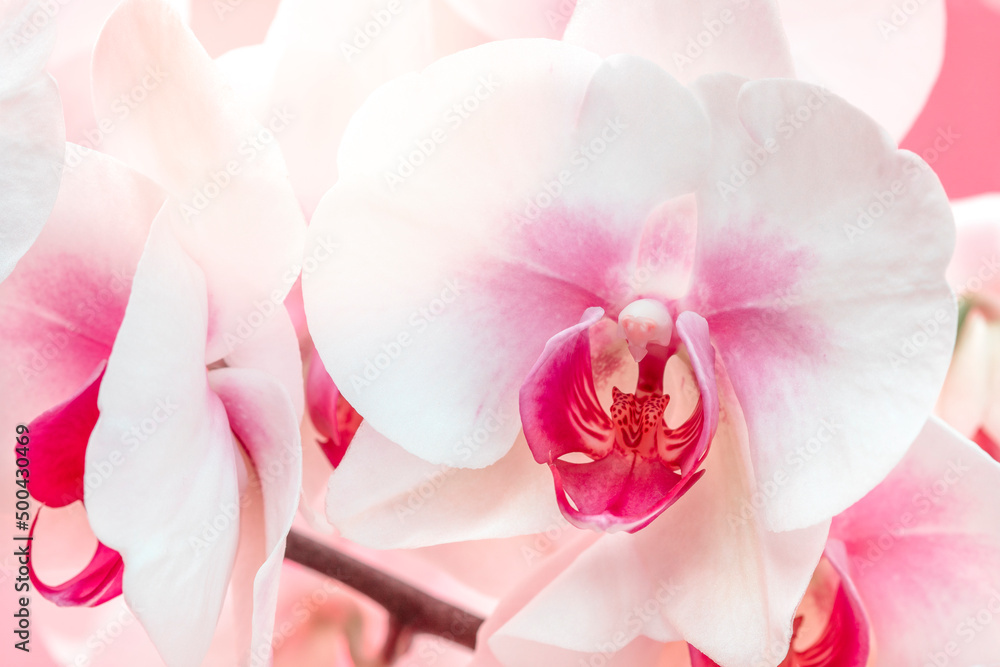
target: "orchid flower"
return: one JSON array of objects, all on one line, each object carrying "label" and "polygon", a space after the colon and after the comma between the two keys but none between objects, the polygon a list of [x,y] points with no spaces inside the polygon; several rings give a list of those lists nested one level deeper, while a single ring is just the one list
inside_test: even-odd
[{"label": "orchid flower", "polygon": [[[820,2],[813,0],[782,0],[778,3],[797,78],[826,87],[872,116],[898,140],[906,134],[926,102],[940,70],[945,48],[945,0],[931,0],[904,4],[891,0],[839,3]],[[546,0],[542,1],[478,0],[449,0],[459,13],[480,30],[495,38],[543,37],[572,39],[580,29],[594,30],[608,21],[636,22],[636,18],[653,22],[688,15],[678,24],[692,31],[676,44],[671,60],[683,70],[709,57],[735,25],[752,18],[766,4],[749,0],[719,0],[710,3],[685,0],[653,0],[612,3],[602,0]],[[599,50],[603,55],[632,52],[636,45],[632,40],[618,41],[622,31],[606,30],[613,47]]]},{"label": "orchid flower", "polygon": [[[1000,574],[995,565],[1000,549],[999,465],[985,457],[974,445],[935,418],[930,419],[901,463],[866,497],[834,519],[822,559],[797,610],[790,647],[780,642],[745,664],[775,667],[877,667],[892,665],[943,665],[967,667],[989,663],[1000,652],[1000,632],[991,624],[1000,610]],[[689,664],[675,637],[659,643],[643,638],[623,641],[627,625],[665,603],[671,590],[647,592],[647,599],[618,620],[619,637],[586,653],[561,648],[533,633],[534,640],[524,637],[525,628],[542,620],[557,604],[589,604],[568,582],[587,562],[577,549],[567,549],[560,563],[525,580],[505,597],[482,629],[474,667],[499,665],[548,666],[661,664],[676,667]],[[715,667],[715,663],[690,646],[691,667]]]},{"label": "orchid flower", "polygon": [[965,436],[977,442],[995,459],[1000,460],[1000,367],[1000,327],[1000,198],[996,194],[955,201],[953,206],[958,232],[957,246],[947,274],[950,283],[963,302],[963,315],[953,359],[936,408],[937,413]]},{"label": "orchid flower", "polygon": [[[669,573],[683,585],[662,614],[630,630],[657,639],[671,626],[719,664],[736,666],[784,634],[826,542],[827,521],[872,490],[899,461],[927,418],[947,366],[957,312],[943,275],[954,233],[947,201],[936,178],[916,156],[900,151],[872,121],[834,95],[798,81],[710,74],[685,87],[663,69],[686,31],[676,23],[657,40],[657,21],[625,28],[608,20],[598,36],[607,49],[611,33],[646,48],[646,56],[601,57],[570,44],[541,40],[500,41],[457,54],[377,90],[353,119],[340,146],[340,181],[320,204],[309,229],[314,242],[332,237],[339,247],[335,259],[303,278],[306,313],[316,347],[340,391],[365,419],[330,483],[327,514],[345,536],[371,546],[400,547],[543,531],[559,518],[597,530],[587,553],[604,578],[577,582],[591,589],[593,605],[564,611],[538,632],[564,628],[563,645],[601,638],[618,612]],[[756,77],[780,75],[789,70],[772,7],[762,7],[701,66]]]},{"label": "orchid flower", "polygon": [[[283,545],[299,496],[300,462],[298,424],[303,409],[301,368],[295,335],[281,301],[297,278],[304,224],[271,132],[239,107],[207,54],[168,6],[151,0],[123,2],[107,23],[94,53],[96,107],[107,112],[137,80],[156,75],[161,85],[118,126],[116,148],[138,170],[154,178],[168,199],[151,183],[112,160],[85,151],[69,156],[66,216],[25,273],[12,275],[9,300],[24,311],[24,321],[6,334],[28,350],[30,333],[48,333],[62,372],[43,375],[51,408],[33,422],[34,444],[48,455],[36,458],[39,500],[58,506],[82,498],[99,545],[91,566],[53,593],[63,604],[98,604],[121,592],[168,664],[193,664],[206,652],[231,578],[235,595],[247,596],[240,607],[250,655],[266,661]],[[82,202],[94,222],[67,230]],[[61,267],[78,294],[51,280],[52,266]],[[113,243],[95,233],[118,228],[128,232]]]},{"label": "orchid flower", "polygon": [[55,203],[59,187],[65,136],[60,96],[54,80],[42,70],[56,38],[54,26],[44,24],[39,28],[32,19],[40,10],[39,3],[29,0],[3,0],[0,4],[0,131],[0,281],[7,278],[38,236]]}]

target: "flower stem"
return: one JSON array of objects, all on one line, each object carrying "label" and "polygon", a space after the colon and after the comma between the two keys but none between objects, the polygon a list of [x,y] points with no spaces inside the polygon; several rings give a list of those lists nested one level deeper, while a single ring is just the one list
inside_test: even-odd
[{"label": "flower stem", "polygon": [[477,632],[484,620],[436,598],[389,575],[292,530],[287,537],[285,558],[339,581],[368,597],[385,608],[398,626],[412,631],[434,635],[471,649],[475,649]]}]

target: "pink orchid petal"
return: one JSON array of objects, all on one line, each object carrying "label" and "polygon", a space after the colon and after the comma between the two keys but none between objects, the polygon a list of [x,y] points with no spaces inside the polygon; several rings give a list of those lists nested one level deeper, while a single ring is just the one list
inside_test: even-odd
[{"label": "pink orchid petal", "polygon": [[495,39],[538,37],[561,39],[578,0],[447,0],[470,24]]},{"label": "pink orchid petal", "polygon": [[982,619],[1000,614],[1000,577],[996,565],[1000,556],[1000,465],[939,420],[931,418],[899,466],[870,494],[834,520],[830,538],[842,541],[849,557],[849,575],[870,617],[879,664],[911,665],[946,661],[950,664],[967,666],[988,663],[1000,655],[1000,634],[990,630],[984,632]]},{"label": "pink orchid petal", "polygon": [[98,539],[121,554],[125,567],[123,584],[124,596],[168,666],[198,664],[208,649],[225,596],[236,549],[240,509],[237,473],[237,449],[223,403],[210,389],[206,375],[205,344],[208,322],[206,286],[202,273],[172,235],[165,207],[154,223],[147,246],[137,268],[131,298],[107,366],[98,401],[100,415],[86,452],[86,474],[110,467],[101,484],[85,488],[85,501],[91,526]]},{"label": "pink orchid petal", "polygon": [[266,302],[256,310],[260,317],[249,317],[246,326],[238,326],[234,335],[224,336],[223,341],[229,351],[224,360],[228,367],[255,369],[267,373],[280,382],[291,399],[296,414],[301,418],[305,408],[303,380],[303,368],[296,331],[288,312],[281,304]]},{"label": "pink orchid petal", "polygon": [[871,647],[870,620],[860,595],[850,577],[850,560],[844,545],[836,540],[829,540],[823,555],[840,577],[840,581],[829,620],[823,635],[810,646],[798,653],[799,660],[806,664],[813,664],[824,658],[828,663],[852,667],[865,667],[868,663]]},{"label": "pink orchid petal", "polygon": [[683,0],[578,0],[576,9],[565,31],[564,41],[586,47],[604,56],[625,52],[650,59],[679,80],[689,82],[704,74],[726,72],[751,78],[792,76],[793,69],[787,43],[775,3],[769,0],[747,3],[733,2],[729,0],[701,0],[694,2]]},{"label": "pink orchid petal", "polygon": [[952,361],[934,412],[966,437],[972,438],[982,427],[991,402],[994,398],[990,391],[991,377],[996,374],[996,362],[993,350],[997,340],[983,314],[978,308],[973,307],[966,315],[962,328],[959,332]]},{"label": "pink orchid petal", "polygon": [[[599,402],[594,384],[590,346],[590,328],[605,315],[600,307],[586,310],[580,323],[554,336],[527,377],[520,393],[520,411],[526,439],[536,461],[550,466],[555,482],[557,500],[565,517],[577,527],[611,531],[624,530],[631,532],[641,529],[672,504],[696,482],[703,472],[698,470],[705,457],[716,428],[719,410],[714,375],[714,355],[705,321],[694,313],[682,313],[675,322],[678,336],[688,349],[702,395],[699,405],[701,412],[697,417],[697,438],[686,444],[677,461],[679,472],[669,468],[664,461],[627,451],[616,445],[612,419]],[[582,453],[591,458],[590,462],[576,464],[559,458],[571,452]]]},{"label": "pink orchid petal", "polygon": [[[41,581],[29,562],[29,572],[31,583],[41,596],[59,606],[98,606],[122,594],[123,563],[119,553],[98,542],[94,555],[88,564],[78,574],[61,584],[49,585]],[[40,514],[36,514],[29,536],[34,537],[34,528]]]},{"label": "pink orchid petal", "polygon": [[[716,122],[717,159],[699,198],[698,254],[690,293],[679,306],[704,315],[747,418],[754,471],[760,489],[784,479],[763,509],[772,529],[783,530],[812,525],[845,509],[876,485],[903,455],[932,406],[950,361],[957,319],[955,302],[943,276],[954,237],[949,207],[935,176],[916,156],[896,150],[888,136],[869,119],[834,96],[803,83],[774,80],[751,82],[723,76],[702,80],[698,87]],[[810,117],[793,125],[788,114]]]},{"label": "pink orchid petal", "polygon": [[0,285],[0,334],[4,351],[0,358],[0,386],[5,387],[0,408],[6,424],[28,421],[53,406],[69,400],[90,378],[96,367],[107,359],[124,312],[134,272],[152,220],[164,197],[150,182],[113,159],[94,152],[73,153],[80,148],[71,146],[58,200],[42,234],[8,279]]},{"label": "pink orchid petal", "polygon": [[334,467],[339,466],[361,422],[360,416],[341,395],[314,348],[311,357],[306,383],[306,396],[308,403],[310,420],[322,437],[319,443],[324,453]]},{"label": "pink orchid petal", "polygon": [[1000,298],[1000,264],[997,259],[1000,252],[1000,194],[993,193],[951,202],[957,230],[956,245],[947,273],[948,281],[958,294],[972,298],[983,297],[991,300]]},{"label": "pink orchid petal", "polygon": [[[296,120],[276,137],[289,168],[289,177],[307,216],[311,216],[323,195],[337,180],[337,153],[345,127],[355,111],[375,88],[396,76],[422,68],[432,62],[432,42],[429,26],[433,17],[428,0],[409,0],[390,9],[384,0],[355,0],[344,4],[313,0],[280,3],[263,45],[235,50],[219,58],[218,64],[250,104],[259,121],[264,122],[279,108],[294,114]],[[378,33],[373,39],[366,31]]]},{"label": "pink orchid petal", "polygon": [[[493,410],[516,415],[517,390],[551,336],[573,324],[587,307],[607,305],[629,296],[636,272],[636,246],[651,210],[694,186],[707,154],[706,119],[690,93],[652,64],[627,56],[602,62],[583,50],[554,42],[532,41],[491,43],[438,61],[418,76],[405,77],[378,90],[355,117],[340,147],[341,181],[322,202],[313,219],[306,254],[328,252],[336,257],[303,276],[303,287],[308,324],[327,369],[345,398],[383,435],[425,460],[455,466],[482,467],[505,455],[518,434],[518,419],[509,419],[475,452],[464,445]],[[387,179],[414,150],[413,140],[441,130],[448,144],[399,183]],[[441,119],[453,110],[455,81],[467,82],[477,112],[454,127]],[[580,146],[597,140],[604,151],[596,162],[583,157]]]},{"label": "pink orchid petal", "polygon": [[345,538],[371,548],[410,548],[452,542],[530,534],[566,525],[555,502],[550,474],[533,460],[525,442],[520,437],[508,454],[495,464],[482,469],[451,468],[426,462],[409,453],[377,432],[365,421],[358,430],[346,454],[330,479],[326,506],[327,516]]},{"label": "pink orchid petal", "polygon": [[776,665],[787,652],[793,616],[823,551],[828,527],[825,523],[802,530],[779,533],[770,532],[757,508],[749,471],[750,451],[742,414],[720,368],[716,369],[722,406],[719,427],[705,463],[705,475],[679,500],[644,529],[632,535],[606,535],[570,565],[492,637],[491,646],[496,654],[501,643],[531,641],[583,652],[604,652],[608,644],[621,646],[640,634],[660,641],[687,640],[724,667],[749,664],[752,660],[767,660]]},{"label": "pink orchid petal", "polygon": [[911,127],[923,108],[937,79],[945,53],[945,0],[924,0],[917,11],[909,11],[894,0],[856,0],[852,2],[826,3],[819,0],[778,0],[783,26],[788,35],[797,78],[826,87],[869,114],[897,140],[901,139]]},{"label": "pink orchid petal", "polygon": [[209,372],[209,384],[225,406],[231,428],[246,450],[255,468],[263,497],[264,560],[257,571],[253,582],[252,605],[253,612],[250,654],[253,658],[265,661],[269,659],[278,595],[278,581],[284,556],[285,538],[292,525],[298,504],[301,487],[301,444],[296,413],[286,390],[271,377],[259,370],[228,368]]},{"label": "pink orchid petal", "polygon": [[33,497],[48,507],[62,507],[84,498],[84,485],[85,454],[89,438],[99,415],[97,403],[98,395],[106,364],[102,362],[94,371],[91,377],[75,395],[63,403],[48,410],[30,423],[29,428],[32,452],[30,459],[30,489]]},{"label": "pink orchid petal", "polygon": [[122,91],[139,90],[129,114],[118,123],[103,149],[120,156],[163,186],[171,196],[171,214],[177,237],[205,274],[209,289],[210,327],[209,358],[215,362],[229,351],[224,339],[254,320],[265,308],[279,306],[298,276],[305,225],[274,136],[295,121],[279,109],[263,127],[237,101],[229,85],[187,27],[169,7],[155,0],[128,0],[119,6],[106,24],[94,52],[94,96],[98,115],[111,115],[121,104]]},{"label": "pink orchid petal", "polygon": [[[1000,74],[1000,48],[995,37],[1000,27],[1000,12],[993,0],[946,0],[946,27],[944,60],[930,96],[909,132],[902,141],[901,146],[916,153],[933,166],[950,197],[956,199],[1000,190],[1000,167],[995,158],[1000,146],[1000,127],[995,121],[1000,111],[1000,97],[983,93],[982,82],[996,80]],[[938,11],[934,2],[917,13]]]},{"label": "pink orchid petal", "polygon": [[55,23],[47,20],[39,27],[31,20],[41,10],[40,3],[27,0],[5,0],[0,6],[0,31],[5,35],[0,50],[0,180],[0,234],[4,242],[0,246],[0,282],[7,278],[41,232],[57,198],[65,140],[65,129],[58,89],[53,79],[42,70],[55,42]]}]

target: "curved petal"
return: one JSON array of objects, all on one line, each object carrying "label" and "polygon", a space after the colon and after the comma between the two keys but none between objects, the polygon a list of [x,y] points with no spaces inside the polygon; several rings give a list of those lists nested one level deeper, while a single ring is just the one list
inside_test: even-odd
[{"label": "curved petal", "polygon": [[330,479],[327,498],[327,516],[345,538],[372,548],[412,548],[450,542],[530,534],[565,525],[554,500],[549,472],[532,459],[526,444],[521,438],[503,459],[483,469],[450,468],[426,462],[405,451],[374,430],[367,422],[363,422],[346,454]]},{"label": "curved petal", "polygon": [[501,643],[531,641],[584,652],[605,652],[608,646],[622,646],[641,634],[660,641],[687,640],[723,667],[765,662],[776,665],[788,651],[793,616],[823,551],[828,524],[776,534],[766,528],[752,484],[749,446],[741,412],[719,366],[717,372],[722,410],[719,427],[705,463],[705,476],[678,501],[643,530],[631,535],[606,535],[569,566],[495,634],[489,645],[498,654]]},{"label": "curved petal", "polygon": [[[43,598],[60,606],[97,606],[122,594],[123,563],[119,553],[98,542],[95,552],[90,561],[78,574],[60,584],[49,585],[40,580],[30,561],[28,565],[31,583]],[[28,538],[34,538],[34,529],[39,517],[40,511],[36,514]]]},{"label": "curved petal", "polygon": [[209,290],[210,326],[209,361],[219,360],[228,350],[224,340],[263,307],[280,303],[298,277],[305,223],[291,187],[275,136],[295,121],[279,108],[262,127],[235,99],[235,94],[195,38],[170,7],[155,0],[126,0],[115,11],[106,24],[94,52],[93,70],[95,103],[99,117],[127,109],[103,148],[118,155],[162,185],[170,193],[174,232],[205,274]]},{"label": "curved petal", "polygon": [[772,529],[787,530],[815,524],[845,509],[875,486],[899,461],[931,410],[951,359],[957,318],[955,301],[943,277],[955,236],[948,203],[934,174],[914,155],[896,150],[889,137],[869,119],[833,95],[801,82],[774,80],[745,83],[729,76],[704,79],[698,86],[717,123],[716,163],[699,194],[698,249],[691,292],[679,305],[704,315],[747,419],[753,465],[759,491],[783,478],[763,509]]},{"label": "curved petal", "polygon": [[267,374],[253,369],[224,368],[209,372],[209,383],[224,405],[233,432],[244,446],[256,470],[263,496],[264,552],[266,558],[254,577],[252,598],[253,610],[250,656],[265,662],[269,660],[278,595],[278,581],[284,556],[285,538],[292,525],[301,491],[302,458],[297,415],[286,390]]},{"label": "curved petal", "polygon": [[1000,553],[1000,465],[934,417],[929,420],[900,465],[870,494],[834,521],[830,538],[842,541],[850,558],[850,578],[863,600],[871,621],[879,663],[907,665],[949,659],[961,653],[956,665],[988,664],[1000,654],[1000,633],[983,625],[987,616],[993,620],[1000,611],[1000,575],[996,566]]},{"label": "curved petal", "polygon": [[71,398],[90,378],[96,367],[107,359],[126,306],[133,275],[151,223],[164,198],[152,184],[111,157],[70,146],[58,200],[45,229],[10,277],[0,285],[0,340],[5,353],[0,358],[1,411],[4,423],[19,423]]},{"label": "curved petal", "polygon": [[726,0],[579,0],[563,38],[566,42],[583,46],[604,56],[626,53],[650,59],[679,80],[689,82],[704,74],[723,72],[752,78],[791,77],[793,71],[786,38],[779,18],[776,3],[771,0],[762,0],[753,2]]},{"label": "curved petal", "polygon": [[997,257],[1000,252],[1000,194],[993,193],[951,202],[957,230],[956,246],[947,274],[949,282],[957,294],[968,297],[986,296],[992,299],[1000,299],[1000,262]]},{"label": "curved petal", "polygon": [[53,21],[33,21],[37,15],[46,17],[40,2],[29,0],[5,0],[0,6],[0,33],[4,36],[0,50],[0,182],[0,282],[7,278],[41,232],[57,199],[65,144],[65,130],[59,93],[54,81],[43,69],[55,41],[55,25]]},{"label": "curved petal", "polygon": [[84,489],[85,454],[88,440],[99,416],[97,399],[106,364],[102,361],[83,386],[73,397],[43,413],[30,423],[32,455],[29,460],[31,496],[50,507],[61,507],[83,499]]},{"label": "curved petal", "polygon": [[906,134],[922,110],[938,77],[945,54],[945,0],[924,0],[917,5],[899,3],[894,0],[858,0],[827,4],[819,0],[778,0],[784,29],[787,33],[797,78],[828,88],[871,116],[898,141]]},{"label": "curved petal", "polygon": [[169,666],[198,664],[208,649],[225,596],[236,550],[240,510],[237,474],[237,450],[223,404],[211,390],[206,377],[205,350],[208,321],[204,276],[171,234],[165,207],[154,223],[147,246],[137,269],[131,297],[102,382],[98,403],[100,414],[86,452],[86,474],[109,468],[101,483],[84,489],[88,516],[97,539],[120,552],[125,565],[123,588],[126,600]]},{"label": "curved petal", "polygon": [[311,224],[308,255],[332,247],[334,257],[303,277],[306,315],[323,362],[343,395],[380,433],[428,462],[481,468],[506,454],[520,429],[516,418],[510,419],[475,449],[466,443],[496,411],[517,414],[517,390],[550,336],[575,323],[586,308],[623,300],[629,293],[637,246],[649,210],[695,184],[707,151],[706,119],[690,93],[652,64],[627,56],[602,62],[581,49],[542,39],[491,43],[438,61],[421,75],[401,78],[376,92],[354,118],[340,149],[341,181],[322,202]]}]

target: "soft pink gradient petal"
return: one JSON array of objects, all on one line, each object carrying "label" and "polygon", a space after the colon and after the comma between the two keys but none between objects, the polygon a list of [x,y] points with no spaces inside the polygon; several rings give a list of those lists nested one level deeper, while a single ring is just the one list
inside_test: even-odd
[{"label": "soft pink gradient petal", "polygon": [[236,444],[222,403],[209,387],[204,363],[208,321],[205,278],[192,259],[186,255],[171,233],[165,207],[154,223],[147,246],[138,267],[131,297],[102,382],[98,403],[101,414],[86,451],[87,474],[108,464],[112,469],[99,486],[85,488],[85,501],[93,531],[102,542],[119,551],[125,563],[124,596],[169,666],[197,664],[209,647],[227,589],[237,543],[239,518]]},{"label": "soft pink gradient petal", "polygon": [[[263,124],[279,110],[294,119],[277,137],[288,167],[292,184],[306,215],[311,216],[322,196],[337,180],[336,158],[341,137],[352,114],[375,88],[394,77],[424,67],[432,61],[431,13],[429,0],[413,0],[395,5],[396,13],[390,12],[384,0],[366,0],[335,4],[319,0],[299,0],[281,3],[263,45],[233,51],[218,59],[221,68]],[[363,31],[377,31],[373,38]]]},{"label": "soft pink gradient petal", "polygon": [[704,74],[723,72],[752,78],[792,76],[792,63],[776,4],[770,0],[751,2],[735,2],[728,0],[580,0],[565,31],[564,41],[591,49],[604,57],[625,52],[650,59],[679,80],[689,82]]},{"label": "soft pink gradient petal", "polygon": [[797,78],[826,87],[869,114],[897,140],[901,139],[911,127],[926,103],[940,71],[945,51],[945,0],[924,0],[917,5],[903,5],[895,0],[849,0],[835,4],[816,0],[778,0],[783,26],[787,33]]},{"label": "soft pink gradient petal", "polygon": [[1000,552],[1000,465],[939,420],[931,418],[900,465],[879,486],[856,505],[834,520],[830,537],[843,543],[850,558],[849,575],[870,616],[879,664],[896,665],[924,664],[940,654],[952,665],[968,667],[993,661],[1000,653],[1000,636],[993,627],[974,621],[977,614],[1000,614],[1000,576],[996,567]]},{"label": "soft pink gradient petal", "polygon": [[527,37],[561,38],[578,0],[447,0],[461,16],[478,29],[496,39],[522,38]]},{"label": "soft pink gradient petal", "polygon": [[[491,43],[439,61],[419,76],[403,77],[375,93],[353,120],[340,150],[341,180],[320,205],[311,225],[307,256],[333,245],[333,258],[302,278],[307,318],[323,362],[343,395],[376,429],[411,452],[432,462],[471,467],[485,466],[506,454],[518,433],[517,390],[550,336],[575,323],[586,307],[617,305],[631,293],[639,237],[650,210],[693,186],[704,164],[707,148],[706,120],[691,93],[650,63],[629,56],[602,61],[580,49],[544,39]],[[403,180],[388,179],[427,136],[436,152]],[[466,443],[497,410],[511,416],[474,449]],[[476,109],[463,120],[452,107],[468,95]],[[580,150],[584,142],[602,146],[601,156],[591,161]]]},{"label": "soft pink gradient petal", "polygon": [[411,548],[449,542],[529,534],[566,525],[559,512],[552,490],[551,476],[545,468],[534,462],[522,437],[504,458],[487,468],[470,470],[431,464],[414,456],[376,432],[368,423],[363,422],[342,461],[330,479],[327,498],[327,516],[345,538],[371,548]]},{"label": "soft pink gradient petal", "polygon": [[0,281],[6,279],[40,233],[55,203],[59,190],[61,168],[65,145],[65,129],[58,89],[53,79],[42,70],[55,42],[55,24],[49,20],[42,22],[40,29],[33,20],[36,15],[44,16],[40,2],[25,0],[4,0],[0,5],[0,30],[4,35],[0,49]]},{"label": "soft pink gradient petal", "polygon": [[126,0],[111,15],[95,48],[93,69],[95,105],[99,116],[115,112],[118,96],[138,85],[146,89],[143,100],[120,122],[103,147],[152,177],[169,192],[175,234],[206,275],[209,291],[209,355],[214,362],[232,350],[225,342],[265,307],[280,304],[298,277],[305,223],[291,187],[275,137],[293,121],[277,114],[262,127],[236,99],[236,95],[193,35],[168,6],[154,0]]},{"label": "soft pink gradient petal", "polygon": [[114,159],[87,150],[65,169],[59,196],[45,229],[10,277],[0,285],[0,339],[5,353],[0,356],[0,383],[3,399],[0,404],[4,424],[26,423],[44,411],[71,398],[91,377],[95,368],[107,358],[125,310],[132,279],[151,222],[164,198],[151,183]]},{"label": "soft pink gradient petal", "polygon": [[243,445],[255,468],[263,499],[264,562],[260,565],[253,582],[252,602],[253,610],[250,656],[263,661],[269,660],[272,648],[269,641],[273,633],[278,594],[278,584],[285,547],[285,538],[292,525],[298,504],[301,486],[301,446],[297,417],[287,391],[271,377],[258,370],[239,368],[216,369],[209,373],[209,383],[224,405],[233,432]]},{"label": "soft pink gradient petal", "polygon": [[[568,567],[491,638],[490,647],[499,656],[507,643],[536,642],[584,652],[603,652],[608,644],[622,646],[640,634],[659,641],[687,640],[724,667],[733,667],[767,659],[777,665],[786,653],[794,614],[822,553],[829,525],[825,523],[798,531],[772,533],[754,505],[749,445],[742,415],[720,366],[717,371],[722,409],[719,428],[705,463],[706,474],[678,501],[643,530],[633,535],[606,535]],[[632,609],[648,603],[650,611],[638,614]],[[547,664],[541,660],[523,665]]]},{"label": "soft pink gradient petal", "polygon": [[361,417],[342,396],[327,372],[317,352],[313,347],[306,383],[306,393],[310,419],[320,435],[319,444],[331,464],[336,468],[342,460],[361,422]]},{"label": "soft pink gradient petal", "polygon": [[698,87],[716,122],[716,161],[699,195],[698,249],[691,292],[679,304],[704,316],[747,418],[752,460],[759,491],[775,486],[762,509],[773,530],[810,526],[845,509],[875,486],[901,458],[932,407],[950,361],[957,318],[956,305],[943,275],[955,237],[949,206],[935,175],[914,155],[896,150],[890,138],[863,114],[836,97],[804,83],[779,80],[748,82],[722,75],[701,80]]}]

